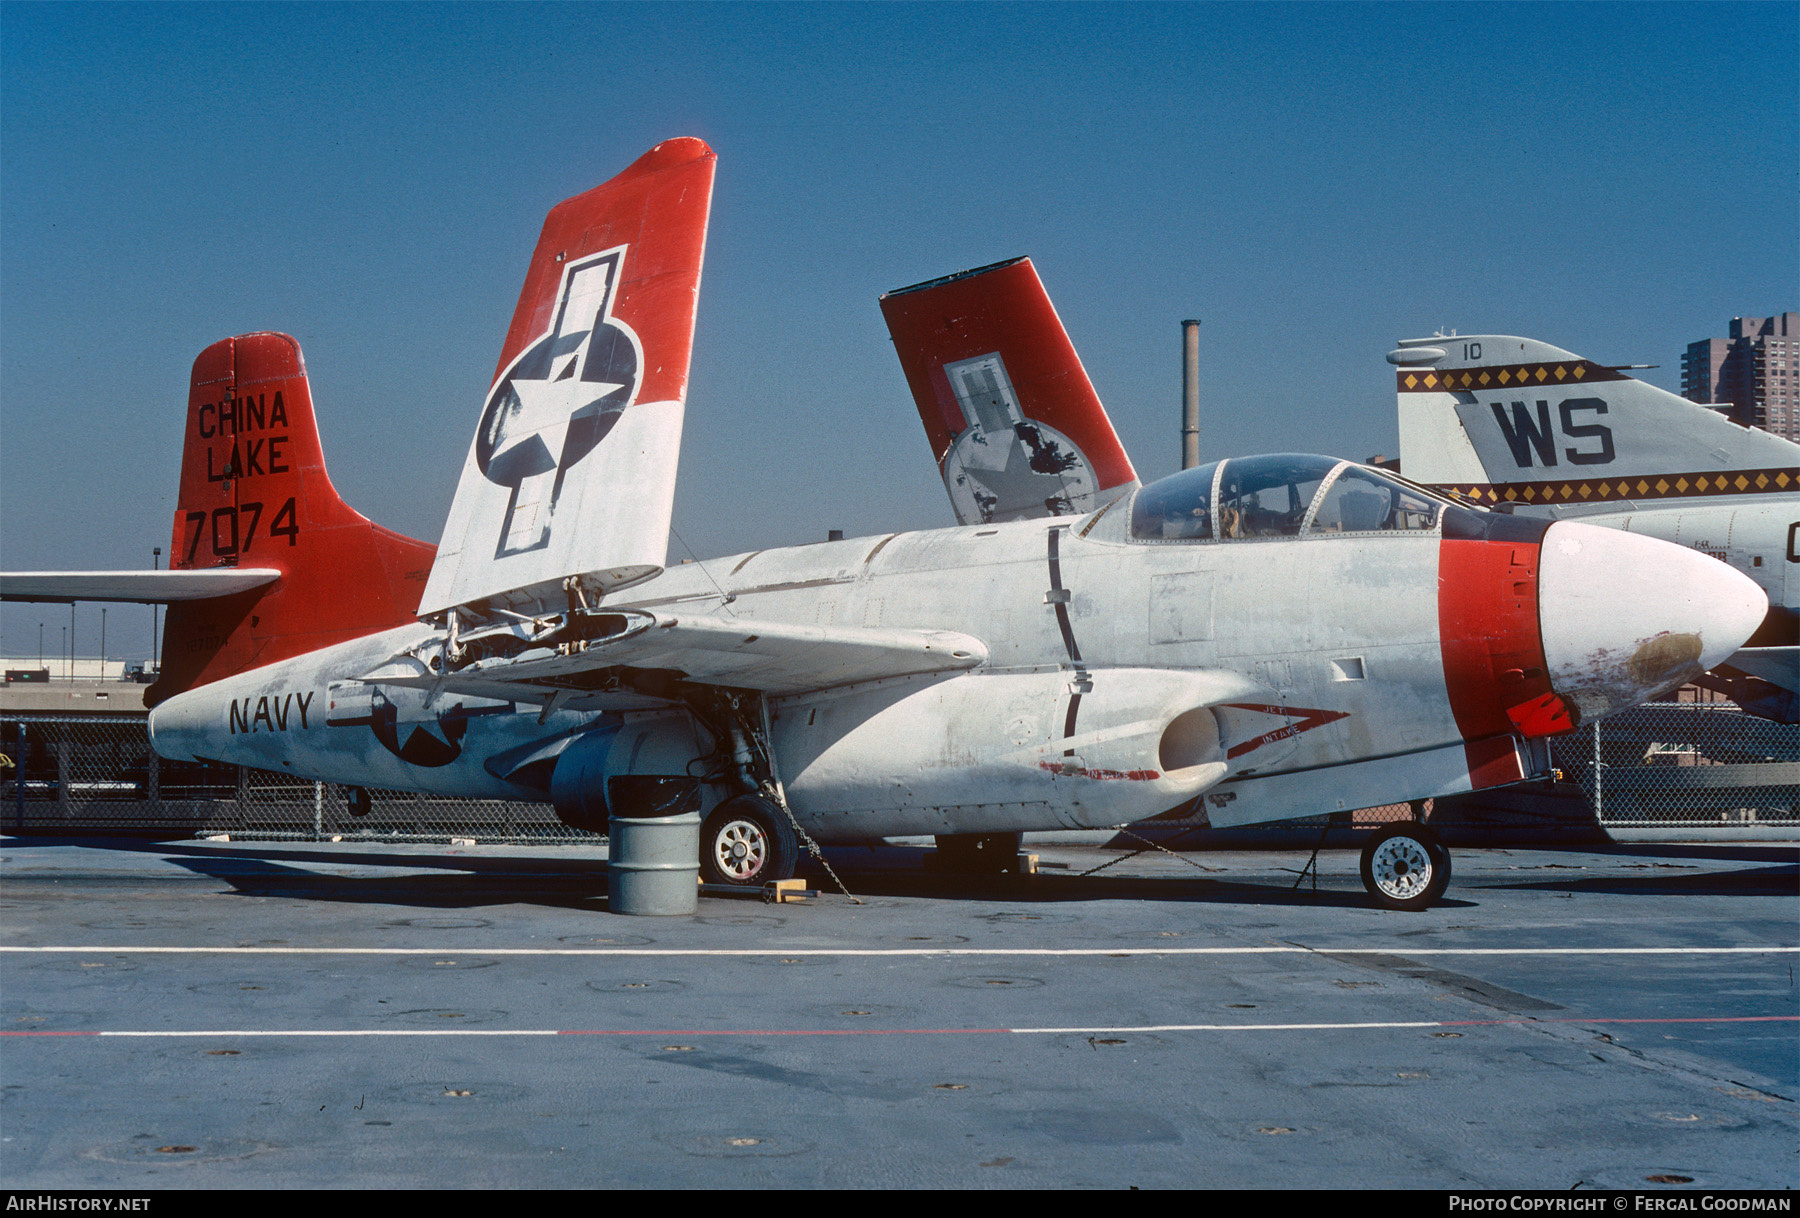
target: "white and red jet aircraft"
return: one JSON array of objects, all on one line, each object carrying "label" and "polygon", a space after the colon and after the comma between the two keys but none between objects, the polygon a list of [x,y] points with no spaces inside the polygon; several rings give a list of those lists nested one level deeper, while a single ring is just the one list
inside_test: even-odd
[{"label": "white and red jet aircraft", "polygon": [[[612,181],[555,207],[545,223],[438,550],[380,529],[343,504],[327,479],[297,344],[273,333],[221,341],[196,360],[173,545],[176,572],[6,576],[0,596],[170,600],[163,679],[150,690],[152,743],[161,756],[250,765],[338,783],[486,798],[549,799],[568,824],[603,831],[608,818],[703,810],[702,867],[707,878],[745,884],[792,874],[802,837],[828,843],[927,833],[975,864],[1008,858],[1022,831],[1111,825],[1202,807],[1214,825],[1241,825],[1471,790],[1543,772],[1548,736],[1682,682],[1738,648],[1764,616],[1764,594],[1731,568],[1677,546],[1611,529],[1486,513],[1344,460],[1287,454],[1216,462],[1139,488],[1122,453],[1080,453],[1087,474],[1040,495],[1025,472],[1073,473],[1078,439],[979,394],[1034,394],[1033,354],[946,323],[930,344],[951,448],[974,425],[956,468],[981,474],[963,527],[845,540],[663,567],[715,155],[698,139],[660,143]],[[1379,903],[1419,909],[1443,891],[1450,859],[1425,831],[1408,825],[1364,852],[1364,876]]]}]

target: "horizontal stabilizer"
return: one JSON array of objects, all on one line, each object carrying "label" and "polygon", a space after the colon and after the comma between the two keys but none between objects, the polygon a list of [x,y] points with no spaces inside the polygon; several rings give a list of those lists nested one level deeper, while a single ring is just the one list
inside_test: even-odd
[{"label": "horizontal stabilizer", "polygon": [[0,573],[0,601],[43,602],[87,601],[163,604],[228,596],[261,587],[281,578],[279,570],[258,568],[217,568],[192,570]]},{"label": "horizontal stabilizer", "polygon": [[546,218],[454,498],[419,611],[426,618],[460,607],[481,621],[496,607],[534,614],[559,611],[572,603],[564,581],[576,578],[589,599],[660,573],[666,554],[704,246],[716,157],[702,141],[683,137],[658,144],[614,179],[554,207]]},{"label": "horizontal stabilizer", "polygon": [[950,631],[806,626],[702,616],[669,616],[634,609],[590,614],[594,621],[606,623],[606,631],[569,655],[547,646],[528,649],[514,656],[480,660],[445,676],[369,677],[370,683],[411,685],[458,694],[528,702],[545,702],[561,693],[559,704],[575,709],[608,705],[607,693],[621,692],[618,669],[651,670],[696,683],[777,694],[794,694],[882,678],[972,668],[987,660],[987,646],[974,637]]},{"label": "horizontal stabilizer", "polygon": [[879,302],[959,522],[965,525],[1090,512],[1138,484],[1132,465],[1029,258],[1019,258],[889,292]]}]

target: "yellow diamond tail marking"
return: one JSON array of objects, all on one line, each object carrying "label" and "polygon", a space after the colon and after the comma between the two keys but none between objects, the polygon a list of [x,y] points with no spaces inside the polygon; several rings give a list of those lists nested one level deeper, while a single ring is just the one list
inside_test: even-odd
[{"label": "yellow diamond tail marking", "polygon": [[1779,472],[1775,480],[1777,486],[1784,488],[1788,485],[1789,477],[1788,472],[1784,470]]},{"label": "yellow diamond tail marking", "polygon": [[1510,370],[1502,369],[1498,375],[1499,382],[1503,385],[1508,384],[1510,379]]},{"label": "yellow diamond tail marking", "polygon": [[1666,479],[1659,479],[1655,486],[1659,494],[1666,494],[1670,486]]},{"label": "yellow diamond tail marking", "polygon": [[1590,485],[1584,482],[1579,486],[1578,491],[1581,498],[1585,499],[1589,497],[1591,490]]},{"label": "yellow diamond tail marking", "polygon": [[1675,488],[1680,492],[1685,493],[1688,489],[1690,485],[1684,475],[1683,477],[1678,477],[1675,483]]},{"label": "yellow diamond tail marking", "polygon": [[1574,377],[1579,380],[1585,375],[1585,366],[1577,366],[1572,373]]},{"label": "yellow diamond tail marking", "polygon": [[1489,380],[1489,373],[1485,370],[1483,370],[1479,378],[1479,382],[1485,386]]},{"label": "yellow diamond tail marking", "polygon": [[1424,379],[1424,383],[1429,387],[1435,387],[1437,383],[1436,375],[1432,373],[1428,373]]},{"label": "yellow diamond tail marking", "polygon": [[1406,378],[1404,383],[1409,389],[1414,387],[1418,384],[1418,380],[1414,375],[1409,373]]},{"label": "yellow diamond tail marking", "polygon": [[1769,480],[1766,474],[1759,472],[1755,481],[1758,487],[1764,489],[1768,486]]},{"label": "yellow diamond tail marking", "polygon": [[1748,479],[1740,474],[1734,483],[1740,491],[1744,489],[1749,485]]},{"label": "yellow diamond tail marking", "polygon": [[1544,366],[1539,365],[1536,370],[1536,378],[1541,384],[1547,377],[1547,372]]},{"label": "yellow diamond tail marking", "polygon": [[1696,489],[1703,492],[1707,490],[1709,486],[1709,482],[1706,476],[1700,476],[1696,478],[1695,485]]},{"label": "yellow diamond tail marking", "polygon": [[1554,374],[1559,381],[1565,378],[1566,374],[1566,370],[1563,366],[1559,365],[1554,369]]},{"label": "yellow diamond tail marking", "polygon": [[1639,494],[1647,493],[1649,486],[1648,482],[1641,479],[1637,485],[1637,490]]},{"label": "yellow diamond tail marking", "polygon": [[1610,496],[1613,487],[1608,483],[1601,483],[1598,489],[1600,496],[1604,498]]}]

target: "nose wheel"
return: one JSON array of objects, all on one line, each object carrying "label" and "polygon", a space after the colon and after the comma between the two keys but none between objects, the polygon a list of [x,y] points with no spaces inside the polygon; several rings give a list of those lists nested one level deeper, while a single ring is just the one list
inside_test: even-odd
[{"label": "nose wheel", "polygon": [[1434,904],[1446,889],[1451,873],[1451,855],[1428,828],[1412,823],[1402,823],[1389,826],[1376,833],[1362,849],[1361,874],[1365,887],[1378,905],[1390,909],[1409,911],[1423,910]]}]

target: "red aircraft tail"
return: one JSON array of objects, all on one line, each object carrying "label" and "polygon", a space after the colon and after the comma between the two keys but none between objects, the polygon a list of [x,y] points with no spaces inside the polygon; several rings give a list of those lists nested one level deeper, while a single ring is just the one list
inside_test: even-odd
[{"label": "red aircraft tail", "polygon": [[879,302],[960,523],[969,524],[1081,513],[1092,510],[1137,484],[1136,474],[1029,258],[1018,258],[885,293]]},{"label": "red aircraft tail", "polygon": [[295,339],[278,333],[257,333],[219,341],[200,353],[193,366],[178,502],[170,550],[172,569],[191,569],[241,565],[281,570],[279,581],[244,593],[169,605],[160,680],[146,692],[150,706],[194,686],[413,621],[436,548],[381,528],[343,503],[326,471],[301,351]]}]

